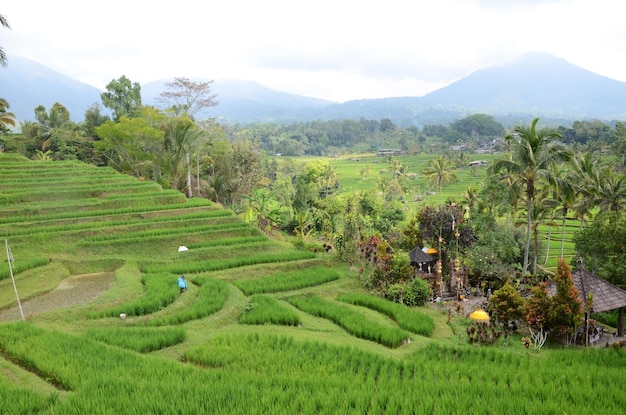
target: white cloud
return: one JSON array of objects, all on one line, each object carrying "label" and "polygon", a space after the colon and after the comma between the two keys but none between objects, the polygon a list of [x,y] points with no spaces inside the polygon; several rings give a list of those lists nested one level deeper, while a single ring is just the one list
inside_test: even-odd
[{"label": "white cloud", "polygon": [[341,101],[350,99],[421,95],[448,84],[481,68],[532,50],[545,51],[600,74],[626,82],[623,58],[626,47],[626,30],[620,19],[621,4],[616,0],[593,2],[582,0],[524,1],[466,0],[413,1],[389,0],[385,2],[321,0],[314,2],[236,0],[204,3],[189,0],[144,2],[112,0],[105,3],[33,0],[7,3],[0,11],[10,22],[12,30],[0,30],[0,43],[7,53],[28,57],[73,77],[103,89],[109,81],[124,75],[139,83],[178,76],[224,79],[249,79],[279,90]]}]

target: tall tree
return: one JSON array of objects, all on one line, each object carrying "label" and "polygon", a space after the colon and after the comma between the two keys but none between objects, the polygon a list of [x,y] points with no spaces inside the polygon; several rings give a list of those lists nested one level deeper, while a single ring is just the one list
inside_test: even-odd
[{"label": "tall tree", "polygon": [[491,167],[493,172],[499,172],[506,170],[512,173],[514,178],[511,185],[520,183],[525,193],[527,218],[526,223],[526,243],[524,255],[523,272],[527,274],[528,268],[530,246],[533,202],[537,190],[536,187],[540,179],[545,178],[550,174],[549,167],[551,163],[565,161],[571,159],[571,153],[565,146],[554,141],[561,137],[558,132],[545,129],[536,129],[539,118],[535,118],[529,127],[517,127],[510,133],[506,135],[505,140],[512,150],[512,158],[498,160]]},{"label": "tall tree", "polygon": [[94,138],[98,136],[95,133],[95,129],[101,125],[108,120],[109,120],[109,116],[105,114],[102,114],[100,105],[96,102],[89,107],[85,112],[85,119],[81,126],[83,130],[87,137],[91,137]]},{"label": "tall tree", "polygon": [[214,139],[211,155],[212,161],[211,174],[209,178],[215,197],[225,204],[237,209],[242,207],[247,197],[251,195],[254,189],[258,188],[261,181],[261,156],[255,147],[248,141],[238,141],[231,144],[227,139]]},{"label": "tall tree", "polygon": [[460,120],[457,120],[450,124],[450,129],[457,132],[468,139],[477,138],[501,137],[505,132],[504,127],[491,116],[484,114],[474,114]]},{"label": "tall tree", "polygon": [[[440,201],[440,211],[442,208],[442,188],[445,183],[448,183],[457,179],[456,175],[453,171],[455,167],[450,159],[446,157],[439,157],[439,158],[431,160],[427,163],[422,172],[427,180],[437,185]],[[443,239],[442,230],[443,226],[443,222],[440,222],[439,226],[438,249],[439,258],[441,261],[441,254]]]},{"label": "tall tree", "polygon": [[187,115],[193,119],[197,113],[204,109],[216,106],[219,103],[216,101],[217,95],[212,92],[212,87],[213,81],[196,82],[184,77],[176,77],[173,82],[164,83],[168,90],[160,93],[159,101],[167,105],[167,110],[172,112],[176,116]]},{"label": "tall tree", "polygon": [[620,163],[622,167],[626,167],[626,125],[621,122],[617,122],[615,128],[610,135],[611,148],[614,154],[620,157],[619,163]]},{"label": "tall tree", "polygon": [[594,194],[595,204],[601,212],[612,212],[621,210],[626,202],[626,175],[617,173],[611,169],[606,168],[601,170],[600,175],[600,179],[596,186]]},{"label": "tall tree", "polygon": [[63,129],[70,121],[70,116],[68,110],[62,105],[58,103],[55,103],[48,112],[43,105],[39,105],[35,110],[35,117],[39,126],[39,137],[42,141],[41,145],[41,149],[45,151],[48,147],[52,146],[52,142],[59,130]]},{"label": "tall tree", "polygon": [[122,117],[132,118],[140,115],[141,99],[141,87],[139,83],[133,83],[126,76],[122,75],[119,79],[111,81],[106,87],[106,91],[101,94],[103,105],[113,111],[114,120],[117,121]]},{"label": "tall tree", "polygon": [[441,192],[443,185],[454,181],[458,178],[454,172],[456,168],[450,159],[446,157],[439,157],[439,158],[430,160],[424,168],[422,172],[425,176],[426,179],[436,185],[440,195],[441,200]]},{"label": "tall tree", "polygon": [[[0,66],[4,67],[7,63],[7,56],[3,48],[1,46],[0,49]],[[4,15],[0,15],[0,25],[6,28],[10,29],[10,25],[9,25],[8,21]]]},{"label": "tall tree", "polygon": [[537,274],[537,265],[538,261],[540,244],[539,237],[539,228],[541,225],[550,226],[554,226],[555,224],[552,220],[553,216],[550,214],[553,212],[554,202],[550,199],[540,196],[542,197],[534,197],[530,215],[527,215],[527,218],[530,217],[531,223],[531,228],[530,226],[533,241],[532,248],[533,249],[532,274]]},{"label": "tall tree", "polygon": [[[8,101],[0,97],[0,130],[5,130],[7,126],[15,126],[16,124],[15,116],[12,112],[7,112],[9,105]],[[7,57],[4,49],[0,46],[0,66],[5,67],[7,63]],[[0,25],[6,28],[11,29],[6,18],[4,15],[0,15]]]},{"label": "tall tree", "polygon": [[35,130],[34,145],[44,152],[51,150],[50,156],[55,159],[71,159],[80,158],[80,146],[84,147],[86,144],[84,140],[80,135],[75,124],[70,119],[70,114],[66,107],[57,102],[51,107],[48,112],[42,104],[35,108],[35,117],[37,121]]},{"label": "tall tree", "polygon": [[623,211],[599,213],[593,221],[573,236],[578,256],[582,259],[587,269],[622,289],[626,289],[626,215]]},{"label": "tall tree", "polygon": [[596,185],[600,180],[600,173],[601,167],[599,158],[591,152],[576,155],[573,159],[574,173],[573,181],[579,196],[573,207],[575,218],[580,219],[580,229],[584,227],[586,218],[594,218],[592,213],[595,208],[595,195]]},{"label": "tall tree", "polygon": [[564,256],[565,232],[567,218],[570,211],[577,201],[578,193],[576,183],[577,176],[574,170],[569,169],[565,169],[563,164],[559,164],[553,163],[551,167],[552,171],[550,175],[550,186],[553,203],[557,208],[555,212],[561,219],[561,241],[560,258]]},{"label": "tall tree", "polygon": [[163,127],[165,116],[155,108],[146,107],[142,109],[143,116],[135,118],[122,117],[118,122],[108,121],[95,129],[96,134],[102,139],[94,144],[108,160],[111,165],[121,172],[132,174],[138,177],[149,177],[156,181],[160,181],[165,150],[164,136],[165,132]]},{"label": "tall tree", "polygon": [[170,155],[170,163],[172,178],[172,185],[175,189],[179,187],[179,182],[183,174],[186,174],[186,183],[185,190],[189,198],[193,196],[191,173],[191,155],[198,145],[203,133],[189,117],[181,117],[173,120],[171,125],[168,129],[166,140],[166,146]]}]

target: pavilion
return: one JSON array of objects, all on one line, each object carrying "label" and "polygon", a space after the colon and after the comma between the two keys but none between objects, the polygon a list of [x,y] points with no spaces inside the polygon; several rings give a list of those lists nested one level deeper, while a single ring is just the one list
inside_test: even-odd
[{"label": "pavilion", "polygon": [[[576,268],[572,273],[573,282],[579,291],[579,299],[582,301],[584,309],[587,309],[587,304],[588,294],[592,294],[592,313],[609,311],[619,309],[617,335],[620,337],[624,335],[624,309],[626,306],[626,291],[595,275],[585,269],[581,261],[579,261]],[[548,291],[550,295],[554,295],[556,291],[554,284],[548,284]]]}]

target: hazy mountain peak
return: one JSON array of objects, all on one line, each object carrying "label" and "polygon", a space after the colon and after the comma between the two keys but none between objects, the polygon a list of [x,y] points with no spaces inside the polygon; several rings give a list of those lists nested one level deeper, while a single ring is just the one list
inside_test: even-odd
[{"label": "hazy mountain peak", "polygon": [[574,65],[563,59],[541,52],[529,52],[512,61],[479,70],[452,84],[424,96],[423,102],[427,104],[448,105],[494,114],[531,113],[542,115],[576,118],[593,117],[608,118],[626,115],[626,109],[623,104],[626,93],[626,84],[594,73]]}]

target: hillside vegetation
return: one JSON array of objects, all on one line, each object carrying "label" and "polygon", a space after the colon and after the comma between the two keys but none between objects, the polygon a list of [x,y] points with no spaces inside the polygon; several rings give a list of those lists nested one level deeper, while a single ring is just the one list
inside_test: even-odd
[{"label": "hillside vegetation", "polygon": [[[626,360],[620,348],[526,350],[518,337],[503,339],[492,347],[468,345],[464,329],[470,324],[463,314],[451,315],[439,306],[409,308],[366,294],[356,273],[331,254],[299,250],[278,238],[270,239],[231,212],[204,199],[187,199],[178,191],[164,190],[157,184],[77,162],[36,162],[0,153],[0,234],[14,260],[11,267],[5,258],[0,271],[0,337],[0,414],[178,413],[261,414],[384,414],[620,413],[626,402],[620,387]],[[46,296],[71,291],[77,298],[58,296],[56,307],[40,308]],[[175,282],[180,274],[186,274],[190,289],[180,294]],[[22,323],[13,288],[11,271],[27,320]],[[93,290],[86,281],[98,285]]]}]

